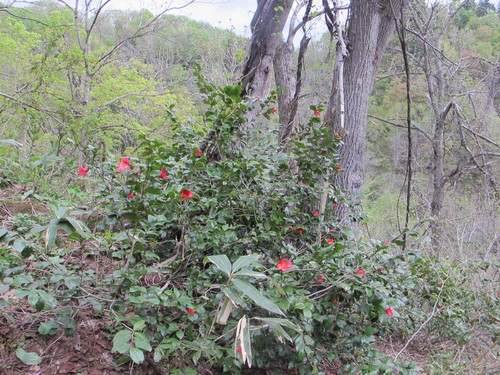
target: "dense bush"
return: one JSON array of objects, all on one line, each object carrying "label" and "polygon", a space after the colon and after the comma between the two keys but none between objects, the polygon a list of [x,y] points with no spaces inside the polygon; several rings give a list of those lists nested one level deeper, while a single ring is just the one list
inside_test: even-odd
[{"label": "dense bush", "polygon": [[[498,304],[473,294],[453,265],[441,265],[437,271],[435,261],[414,250],[399,251],[399,239],[385,241],[366,239],[360,231],[340,226],[333,213],[333,205],[348,204],[337,189],[324,183],[324,176],[343,172],[335,151],[346,135],[338,134],[331,138],[325,128],[319,128],[319,108],[311,106],[311,120],[298,131],[289,152],[285,153],[267,139],[257,139],[239,131],[252,105],[240,98],[240,86],[220,88],[206,82],[199,76],[199,85],[207,106],[205,117],[207,129],[213,131],[210,145],[203,144],[208,132],[197,134],[187,125],[177,123],[173,113],[170,119],[180,135],[173,143],[141,137],[141,144],[133,155],[104,157],[93,147],[93,160],[78,169],[82,184],[97,187],[95,211],[100,219],[89,220],[95,227],[94,239],[100,242],[100,252],[121,265],[108,277],[97,281],[92,270],[81,270],[76,262],[66,262],[57,240],[58,228],[64,229],[82,245],[92,236],[81,220],[81,213],[59,208],[47,225],[40,225],[26,233],[24,217],[16,217],[19,233],[5,230],[0,233],[4,242],[19,252],[13,254],[2,247],[0,267],[3,292],[15,287],[17,297],[25,297],[37,310],[56,309],[58,318],[40,323],[39,333],[52,335],[61,330],[70,335],[77,329],[72,314],[63,304],[77,297],[80,306],[91,305],[98,314],[109,308],[116,323],[112,328],[113,351],[122,355],[118,363],[130,361],[140,364],[151,351],[153,361],[167,360],[175,364],[170,373],[194,373],[199,362],[207,362],[227,373],[238,374],[243,365],[265,368],[297,369],[302,374],[320,373],[323,364],[330,363],[341,373],[418,373],[420,368],[408,362],[397,362],[383,354],[386,337],[394,334],[408,338],[431,314],[436,316],[426,330],[446,332],[448,339],[466,340],[474,323],[498,316]],[[273,117],[272,98],[258,109],[268,119]],[[37,259],[37,268],[27,273],[21,257]],[[217,151],[217,160],[207,157],[209,149]],[[319,197],[327,193],[327,204],[322,208]],[[37,240],[40,233],[46,234],[44,247]],[[67,242],[66,250],[77,251],[73,242]]]}]

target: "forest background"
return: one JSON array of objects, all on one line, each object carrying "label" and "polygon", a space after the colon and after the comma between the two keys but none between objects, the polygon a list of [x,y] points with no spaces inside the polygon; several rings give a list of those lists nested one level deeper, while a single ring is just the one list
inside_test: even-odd
[{"label": "forest background", "polygon": [[[328,32],[309,41],[302,60],[296,47],[291,64],[301,84],[293,135],[284,149],[280,143],[284,125],[279,85],[273,82],[268,97],[243,96],[240,83],[252,40],[213,26],[170,14],[176,3],[160,12],[113,10],[111,2],[85,2],[76,7],[61,1],[30,2],[19,8],[15,2],[0,3],[0,177],[1,193],[0,263],[1,369],[9,373],[61,373],[126,370],[141,373],[195,373],[210,364],[211,371],[235,373],[248,366],[277,371],[371,373],[489,373],[498,369],[498,348],[493,345],[499,334],[498,239],[498,168],[500,120],[500,9],[488,1],[412,1],[405,8],[406,49],[410,75],[405,74],[401,42],[394,34],[380,63],[369,102],[363,163],[366,175],[361,195],[350,196],[324,182],[332,175],[350,173],[338,150],[359,134],[346,131],[330,135],[322,122],[329,104],[339,37]],[[411,176],[409,222],[405,223],[408,170],[407,80],[411,80]],[[65,353],[62,348],[77,337],[99,342],[102,347]],[[312,22],[322,22],[323,4],[315,4],[309,14]],[[338,205],[348,210],[348,221],[339,216]],[[300,12],[291,26],[301,25]],[[310,37],[309,22],[301,29]]]}]

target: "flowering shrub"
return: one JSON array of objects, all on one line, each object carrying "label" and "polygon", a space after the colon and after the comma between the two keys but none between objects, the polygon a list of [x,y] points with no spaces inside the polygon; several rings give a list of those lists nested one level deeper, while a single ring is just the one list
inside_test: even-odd
[{"label": "flowering shrub", "polygon": [[[132,361],[139,364],[147,359],[183,369],[187,373],[201,364],[215,366],[226,374],[239,374],[242,367],[292,369],[302,374],[321,373],[322,364],[330,363],[345,373],[391,373],[412,374],[419,371],[408,363],[396,363],[375,349],[385,346],[388,334],[405,335],[416,330],[436,303],[443,307],[428,328],[434,332],[446,330],[455,338],[469,335],[466,309],[475,309],[471,296],[457,287],[453,278],[436,273],[430,262],[414,251],[399,252],[393,243],[366,239],[360,231],[340,226],[332,209],[340,204],[350,205],[335,187],[323,183],[324,176],[342,172],[336,152],[345,135],[337,134],[332,137],[320,125],[320,108],[312,107],[314,116],[300,126],[287,154],[267,139],[257,139],[239,130],[253,104],[241,100],[239,86],[220,88],[204,82],[200,75],[200,87],[207,109],[204,117],[213,133],[207,145],[207,134],[197,134],[171,116],[170,121],[179,131],[174,143],[141,137],[138,152],[120,159],[112,155],[106,161],[79,168],[78,174],[98,183],[100,208],[106,217],[97,225],[106,255],[123,263],[102,284],[103,301],[86,296],[78,301],[92,305],[96,312],[103,311],[111,289],[114,300],[107,307],[115,318],[116,326],[112,328],[113,352],[120,356],[118,362]],[[54,282],[53,294],[67,297],[68,290],[77,296],[82,278],[77,276],[46,279],[44,288]],[[47,295],[32,288],[19,277],[20,292],[37,306],[55,308],[58,302],[53,297],[42,305],[39,301]],[[483,299],[491,325],[495,316],[495,293]],[[55,333],[59,326],[48,322],[41,331]],[[19,239],[5,231],[0,237],[10,243]],[[455,304],[457,292],[466,304]],[[264,116],[274,113],[263,104]],[[319,202],[322,195],[328,198],[323,208]],[[50,246],[55,244],[56,232]]]}]

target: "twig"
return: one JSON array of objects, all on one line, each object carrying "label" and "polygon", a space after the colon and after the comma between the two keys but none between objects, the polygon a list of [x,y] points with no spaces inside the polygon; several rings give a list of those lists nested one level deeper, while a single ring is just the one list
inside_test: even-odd
[{"label": "twig", "polygon": [[406,343],[403,348],[399,351],[395,357],[395,360],[399,359],[398,358],[402,353],[410,344],[413,340],[418,334],[425,326],[426,324],[432,320],[436,313],[436,308],[439,301],[440,301],[440,297],[443,291],[443,289],[444,285],[449,278],[449,276],[443,283],[443,285],[435,302],[431,314],[428,318],[417,330],[410,338]]}]

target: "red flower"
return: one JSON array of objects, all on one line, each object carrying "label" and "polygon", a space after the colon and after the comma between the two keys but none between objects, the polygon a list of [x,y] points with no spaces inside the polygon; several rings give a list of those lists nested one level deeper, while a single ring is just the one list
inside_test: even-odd
[{"label": "red flower", "polygon": [[383,244],[385,246],[389,245],[389,241],[384,241]]},{"label": "red flower", "polygon": [[375,271],[380,272],[382,272],[383,269],[381,268],[379,268]]},{"label": "red flower", "polygon": [[128,199],[129,197],[129,199],[134,197],[135,195],[135,193],[134,192],[130,192],[127,196]]},{"label": "red flower", "polygon": [[361,270],[356,271],[356,273],[361,275],[361,277],[366,277],[364,269],[359,269]]},{"label": "red flower", "polygon": [[284,258],[282,258],[278,264],[276,266],[277,269],[284,272],[286,271],[293,266],[293,263],[288,261]]},{"label": "red flower", "polygon": [[203,150],[198,150],[194,153],[196,154],[194,155],[201,156],[203,152],[201,151]]},{"label": "red flower", "polygon": [[334,299],[333,298],[332,303],[338,303],[338,299]]},{"label": "red flower", "polygon": [[319,117],[320,115],[320,113],[319,109],[315,108],[317,109],[314,109],[314,116]]},{"label": "red flower", "polygon": [[193,314],[197,313],[197,310],[189,308],[187,310],[188,315],[189,314]]},{"label": "red flower", "polygon": [[336,168],[337,171],[339,171],[343,168],[339,165],[337,165]]},{"label": "red flower", "polygon": [[328,239],[327,242],[329,244],[334,244],[335,242],[335,240],[333,239]]},{"label": "red flower", "polygon": [[273,108],[271,112],[272,115],[273,113],[273,115],[277,113],[277,109],[275,108]]},{"label": "red flower", "polygon": [[440,287],[444,284],[442,283],[438,283],[437,286]]},{"label": "red flower", "polygon": [[491,297],[489,296],[486,297],[487,300],[491,300]]},{"label": "red flower", "polygon": [[338,207],[338,203],[333,203],[333,207],[335,208]]},{"label": "red flower", "polygon": [[194,196],[194,193],[188,190],[184,189],[180,192],[181,198],[183,200],[185,200],[190,198]]},{"label": "red flower", "polygon": [[321,154],[325,154],[324,155],[328,153],[328,150],[323,149],[322,151],[321,149]]},{"label": "red flower", "polygon": [[319,282],[324,282],[324,277],[321,275],[320,275],[317,280]]},{"label": "red flower", "polygon": [[300,234],[302,234],[304,232],[304,228],[297,228],[297,232]]},{"label": "red flower", "polygon": [[125,169],[126,170],[130,170],[131,166],[130,165],[130,158],[128,157],[124,157],[126,158],[122,158],[121,161],[117,167],[117,172],[120,172]]},{"label": "red flower", "polygon": [[303,182],[302,180],[302,184],[306,184],[307,186],[308,182],[309,181],[304,180]]},{"label": "red flower", "polygon": [[289,230],[294,231],[296,228],[293,226],[291,226]]},{"label": "red flower", "polygon": [[314,216],[319,216],[319,212],[317,211],[313,211],[312,214]]},{"label": "red flower", "polygon": [[78,170],[78,174],[82,177],[85,178],[89,170],[89,168],[81,166],[80,166]]},{"label": "red flower", "polygon": [[389,307],[385,310],[387,315],[389,316],[393,316],[394,312],[393,314],[393,311],[391,307]]},{"label": "red flower", "polygon": [[333,232],[336,230],[333,228],[332,228],[328,231]]},{"label": "red flower", "polygon": [[243,354],[242,347],[241,346],[237,346],[236,349],[241,355]]},{"label": "red flower", "polygon": [[164,169],[161,169],[160,171],[159,178],[166,179],[168,179],[168,175],[167,177],[168,171]]}]

